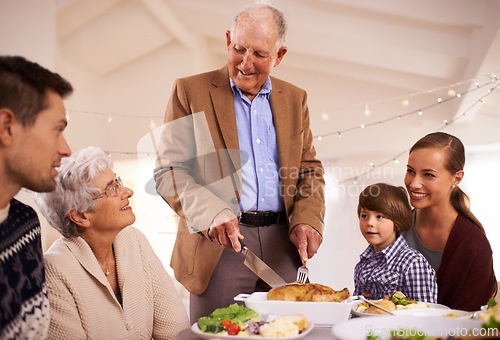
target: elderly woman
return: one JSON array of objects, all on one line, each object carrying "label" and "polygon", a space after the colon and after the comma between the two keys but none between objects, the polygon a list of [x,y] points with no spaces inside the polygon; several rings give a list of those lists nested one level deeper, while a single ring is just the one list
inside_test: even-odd
[{"label": "elderly woman", "polygon": [[50,339],[173,339],[176,333],[190,326],[185,308],[170,278],[145,237],[139,230],[130,226],[136,218],[128,202],[134,191],[123,186],[121,181],[111,169],[112,165],[108,156],[100,148],[88,147],[63,160],[56,179],[57,187],[52,193],[36,194],[36,200],[43,214],[52,226],[63,235],[45,252],[46,276],[51,318],[49,333]]}]

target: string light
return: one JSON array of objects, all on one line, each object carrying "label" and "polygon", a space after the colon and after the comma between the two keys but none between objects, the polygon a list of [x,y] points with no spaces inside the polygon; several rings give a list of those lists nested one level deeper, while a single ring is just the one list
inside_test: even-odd
[{"label": "string light", "polygon": [[402,106],[406,107],[409,106],[410,103],[409,98],[405,98],[402,102],[402,104],[401,102]]},{"label": "string light", "polygon": [[[351,127],[343,130],[325,133],[321,134],[323,139],[336,133],[340,138],[343,133],[350,132],[359,129],[363,129],[363,128],[381,124],[394,120],[399,120],[405,117],[416,114],[422,116],[424,110],[429,109],[446,102],[462,97],[462,95],[476,91],[490,84],[489,79],[488,82],[481,85],[476,82],[476,87],[470,89],[462,93],[458,93],[456,96],[445,98],[439,97],[435,102],[417,110],[413,110],[408,112],[391,117],[375,122],[367,124],[361,124],[357,126]],[[455,84],[440,88],[438,89],[441,90],[445,89],[447,90],[452,87],[455,87],[471,81],[471,80]],[[420,93],[431,93],[432,91],[431,89],[430,91],[422,92]],[[406,98],[411,97],[411,95],[403,97]],[[364,103],[365,107],[368,104]],[[380,102],[386,102],[385,100]]]},{"label": "string light", "polygon": [[364,114],[367,118],[368,117],[371,115],[371,111],[369,110],[368,103],[366,103],[365,106]]},{"label": "string light", "polygon": [[451,87],[448,91],[448,95],[451,97],[455,96],[456,95],[456,91],[452,88]]},{"label": "string light", "polygon": [[[475,87],[461,93],[456,93],[456,95],[446,99],[439,97],[439,101],[419,109],[411,111],[368,124],[362,124],[342,130],[323,134],[315,138],[321,140],[331,135],[335,134],[341,139],[344,133],[354,131],[354,130],[381,124],[397,119],[401,119],[404,117],[415,114],[422,116],[424,111],[449,100],[456,98],[460,98],[465,94],[475,91],[493,82],[499,81],[494,73],[489,75],[488,83],[482,85],[476,81]],[[113,113],[107,113],[87,111],[71,109],[66,109],[66,118],[69,121],[71,115],[75,113],[97,115],[102,116],[106,116],[108,124],[112,123],[115,117],[142,119],[149,119],[149,128],[154,129],[158,126],[153,119],[163,119],[163,116],[153,116],[133,115]],[[365,111],[369,111],[369,104],[389,102],[399,98],[407,99],[409,104],[409,98],[416,95],[432,93],[441,90],[447,90],[450,95],[450,89],[455,90],[452,88],[474,81],[470,79],[458,83],[399,97],[366,103],[364,103]],[[108,151],[109,155],[114,154],[137,155],[141,155],[141,153],[135,152],[130,152]],[[331,117],[328,113],[323,111],[321,116],[325,121]],[[498,87],[498,84],[488,90],[488,95]],[[399,164],[398,158],[392,158],[389,161]],[[449,126],[454,120],[444,122],[445,126]],[[484,97],[477,102],[478,103],[484,103]],[[467,111],[460,116],[462,117],[466,115]],[[148,154],[143,154],[147,157],[152,157]],[[384,165],[382,164],[371,169]]]},{"label": "string light", "polygon": [[[339,182],[338,182],[337,186],[344,183],[352,181],[356,184],[358,179],[366,176],[377,169],[393,161],[397,166],[399,163],[398,158],[405,154],[409,153],[409,149],[405,150],[376,166],[370,167],[370,169],[363,172],[355,177],[345,179]],[[440,131],[448,127],[455,122],[460,119],[466,116],[467,113],[479,103],[484,103],[484,98],[491,94],[500,84],[497,84],[495,87],[491,88],[491,91],[489,91],[478,100],[469,107],[461,114],[450,120],[444,120],[444,125],[437,129],[436,131]],[[370,165],[375,163],[371,162]]]}]

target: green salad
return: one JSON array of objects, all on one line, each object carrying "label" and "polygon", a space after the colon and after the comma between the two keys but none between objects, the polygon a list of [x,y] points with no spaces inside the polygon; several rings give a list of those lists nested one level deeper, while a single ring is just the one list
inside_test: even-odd
[{"label": "green salad", "polygon": [[235,303],[225,308],[221,308],[217,309],[208,316],[200,317],[198,320],[198,325],[201,331],[207,333],[218,333],[224,330],[223,321],[230,320],[232,324],[241,324],[258,316],[259,314],[253,310],[242,305]]},{"label": "green salad", "polygon": [[402,292],[398,291],[395,291],[391,296],[391,300],[395,305],[399,305],[406,306],[410,304],[414,304],[418,302],[405,296]]}]

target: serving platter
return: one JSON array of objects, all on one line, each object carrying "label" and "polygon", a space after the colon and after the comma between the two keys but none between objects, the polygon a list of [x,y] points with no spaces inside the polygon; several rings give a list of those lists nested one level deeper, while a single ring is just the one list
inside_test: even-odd
[{"label": "serving platter", "polygon": [[[405,312],[409,312],[408,314],[403,314],[406,315],[414,315],[410,312],[415,311],[419,311],[438,310],[450,310],[450,308],[444,305],[435,303],[425,303],[430,307],[425,309],[420,309],[402,310],[394,311],[393,313]],[[357,310],[359,304],[363,303],[363,301],[356,301],[352,303],[351,314],[356,317],[363,317],[367,316],[372,317],[377,317],[386,316],[383,314],[373,314],[369,313],[359,312]]]},{"label": "serving platter", "polygon": [[237,335],[238,336],[231,335],[223,335],[212,333],[205,333],[201,331],[197,323],[193,324],[191,328],[192,332],[198,336],[204,339],[249,339],[270,340],[287,339],[289,340],[300,339],[306,336],[311,332],[314,327],[314,323],[308,321],[307,326],[301,333],[295,336],[285,337],[280,338],[272,337],[251,336],[247,336]]},{"label": "serving platter", "polygon": [[275,316],[299,313],[304,315],[309,320],[319,327],[328,327],[342,322],[348,320],[351,311],[352,299],[350,298],[340,302],[307,302],[271,300],[267,300],[267,292],[255,292],[251,294],[240,294],[234,298],[235,301],[244,302],[246,307],[251,308],[265,318],[269,316]]},{"label": "serving platter", "polygon": [[385,340],[390,339],[390,332],[393,331],[399,336],[403,330],[410,332],[410,335],[424,335],[437,337],[458,336],[462,337],[473,331],[479,334],[482,321],[480,320],[468,318],[437,318],[433,316],[422,316],[422,317],[382,315],[381,317],[375,318],[355,318],[332,327],[333,338],[337,340],[366,340],[368,335],[379,336],[379,340]]}]

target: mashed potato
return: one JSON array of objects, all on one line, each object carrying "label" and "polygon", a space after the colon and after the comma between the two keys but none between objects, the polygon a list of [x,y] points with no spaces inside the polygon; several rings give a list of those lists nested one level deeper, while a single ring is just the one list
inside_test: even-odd
[{"label": "mashed potato", "polygon": [[265,337],[287,337],[294,336],[299,334],[299,327],[290,320],[277,318],[270,323],[262,326],[261,329],[261,335]]}]

